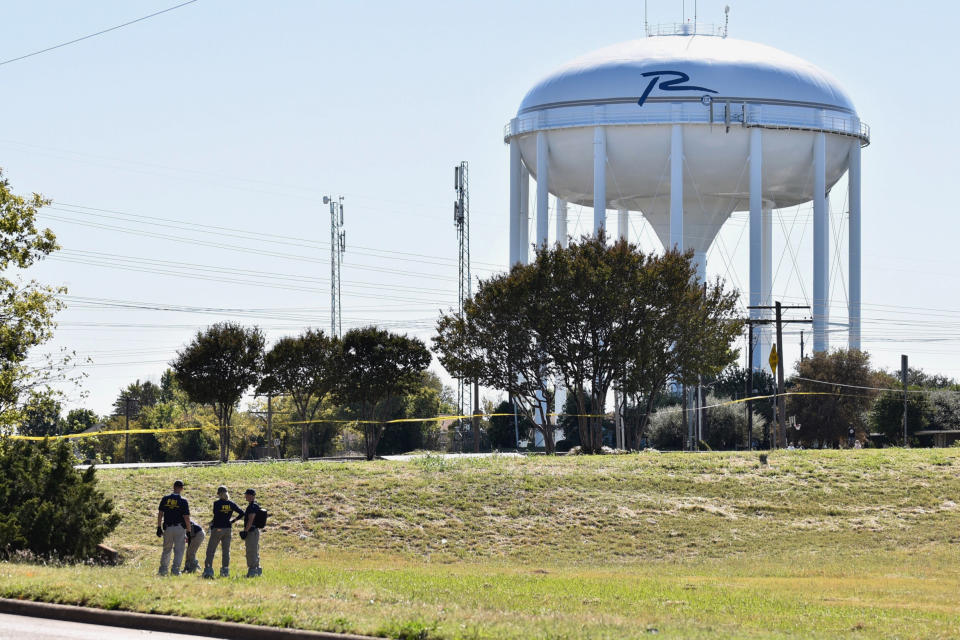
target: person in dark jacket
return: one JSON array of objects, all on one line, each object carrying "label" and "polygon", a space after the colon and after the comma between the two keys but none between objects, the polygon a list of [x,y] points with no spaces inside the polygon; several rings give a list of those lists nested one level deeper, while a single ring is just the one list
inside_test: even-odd
[{"label": "person in dark jacket", "polygon": [[263,575],[259,560],[259,548],[260,530],[254,523],[257,513],[262,509],[256,502],[256,491],[249,487],[245,492],[245,498],[248,504],[244,514],[244,527],[240,534],[246,545],[246,558],[248,569],[247,578]]},{"label": "person in dark jacket", "polygon": [[[218,499],[213,503],[213,518],[211,524],[211,532],[206,549],[205,566],[202,577],[210,579],[214,577],[213,567],[214,557],[218,545],[222,546],[220,577],[229,577],[230,551],[232,528],[232,523],[244,515],[244,511],[235,503],[231,501],[226,486],[220,486],[217,490]],[[232,518],[233,514],[237,514],[237,518]]]},{"label": "person in dark jacket", "polygon": [[173,560],[170,574],[179,576],[185,548],[186,532],[191,525],[188,501],[181,496],[184,485],[182,481],[178,480],[173,483],[173,492],[162,498],[158,507],[157,536],[163,538],[163,548],[158,575],[167,576],[171,552],[173,553]]}]

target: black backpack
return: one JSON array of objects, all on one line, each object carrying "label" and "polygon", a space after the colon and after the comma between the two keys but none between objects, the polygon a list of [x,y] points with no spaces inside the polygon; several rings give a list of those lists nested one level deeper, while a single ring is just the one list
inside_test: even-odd
[{"label": "black backpack", "polygon": [[270,514],[266,509],[260,508],[256,513],[254,517],[253,524],[254,527],[261,529],[265,527],[268,518]]}]

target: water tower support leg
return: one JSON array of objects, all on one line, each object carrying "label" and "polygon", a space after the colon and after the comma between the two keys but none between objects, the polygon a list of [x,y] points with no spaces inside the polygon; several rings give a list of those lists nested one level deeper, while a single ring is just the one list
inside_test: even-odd
[{"label": "water tower support leg", "polygon": [[529,238],[529,223],[530,219],[529,210],[529,196],[530,174],[526,166],[521,163],[520,178],[520,193],[519,240],[519,262],[522,264],[529,264],[530,243]]},{"label": "water tower support leg", "polygon": [[677,249],[681,251],[685,249],[683,237],[683,131],[681,125],[672,125],[671,145],[670,220],[670,249]]},{"label": "water tower support leg", "polygon": [[[750,208],[749,227],[749,306],[761,306],[762,294],[762,141],[762,129],[753,127],[750,138],[750,159],[749,204]],[[757,369],[761,368],[763,360],[760,350],[754,350],[752,368]],[[762,315],[761,310],[752,308],[749,312],[752,319],[759,319]]]},{"label": "water tower support leg", "polygon": [[[774,305],[772,294],[772,279],[773,275],[772,262],[772,210],[765,206],[762,211],[761,292],[761,305],[770,307]],[[771,348],[773,335],[773,325],[762,325],[758,327],[759,333],[759,341],[758,341],[762,367],[770,371],[768,359]],[[769,319],[774,317],[773,311],[768,309],[761,312],[761,315]]]},{"label": "water tower support leg", "polygon": [[694,260],[696,271],[696,276],[701,283],[706,280],[706,253],[697,251],[694,255]]},{"label": "water tower support leg", "polygon": [[849,319],[849,327],[848,348],[860,350],[861,346],[861,148],[859,140],[854,140],[850,153],[848,171],[850,213],[849,226]]},{"label": "water tower support leg", "polygon": [[510,143],[510,210],[509,231],[510,235],[509,250],[509,262],[511,266],[521,261],[520,239],[521,207],[521,158],[519,146],[516,138],[511,138]]},{"label": "water tower support leg", "polygon": [[605,229],[606,213],[606,162],[607,158],[606,149],[606,137],[603,127],[595,127],[594,146],[594,234],[598,234],[600,230]]},{"label": "water tower support leg", "polygon": [[568,204],[566,200],[560,199],[556,199],[556,234],[557,242],[565,249],[568,245],[568,237],[567,222]]},{"label": "water tower support leg", "polygon": [[626,209],[618,209],[618,239],[625,240],[629,240],[629,211]]},{"label": "water tower support leg", "polygon": [[829,279],[829,221],[827,207],[825,172],[825,134],[821,132],[816,134],[814,148],[814,186],[813,199],[814,207],[813,306],[814,352],[826,351],[829,347],[827,330],[829,321],[828,291]]},{"label": "water tower support leg", "polygon": [[546,246],[548,242],[549,222],[548,212],[549,200],[549,154],[546,133],[540,130],[537,134],[537,235],[536,242],[538,247]]}]

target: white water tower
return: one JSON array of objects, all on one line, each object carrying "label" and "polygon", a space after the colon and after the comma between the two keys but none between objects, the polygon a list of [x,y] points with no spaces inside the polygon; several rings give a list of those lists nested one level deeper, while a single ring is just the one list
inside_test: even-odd
[{"label": "white water tower", "polygon": [[[665,246],[694,250],[702,278],[709,246],[732,211],[749,211],[749,305],[771,305],[772,269],[772,210],[813,201],[814,217],[813,295],[814,351],[828,349],[829,225],[826,194],[845,172],[849,172],[849,347],[860,348],[861,257],[860,252],[860,149],[869,143],[869,128],[862,123],[848,95],[828,73],[801,59],[765,45],[727,38],[725,29],[684,24],[648,29],[648,37],[608,47],[571,61],[534,85],[503,132],[510,149],[510,264],[529,260],[529,176],[536,177],[536,245],[546,244],[549,232],[548,203],[551,194],[557,199],[556,236],[561,243],[567,239],[567,203],[594,207],[594,232],[605,227],[608,208],[619,211],[619,236],[626,237],[629,211],[641,212]],[[760,348],[753,365],[759,367],[767,354]]]}]

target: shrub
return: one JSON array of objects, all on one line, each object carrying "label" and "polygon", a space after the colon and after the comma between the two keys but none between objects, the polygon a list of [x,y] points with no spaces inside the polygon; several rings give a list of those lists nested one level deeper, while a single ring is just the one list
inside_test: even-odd
[{"label": "shrub", "polygon": [[66,440],[54,445],[45,440],[38,443],[26,441],[0,441],[0,504],[6,505],[0,516],[0,555],[5,557],[28,550],[40,558],[80,561],[92,556],[97,546],[119,524],[120,516],[114,512],[113,502],[98,490],[93,466],[82,473],[74,468],[75,459]]}]

